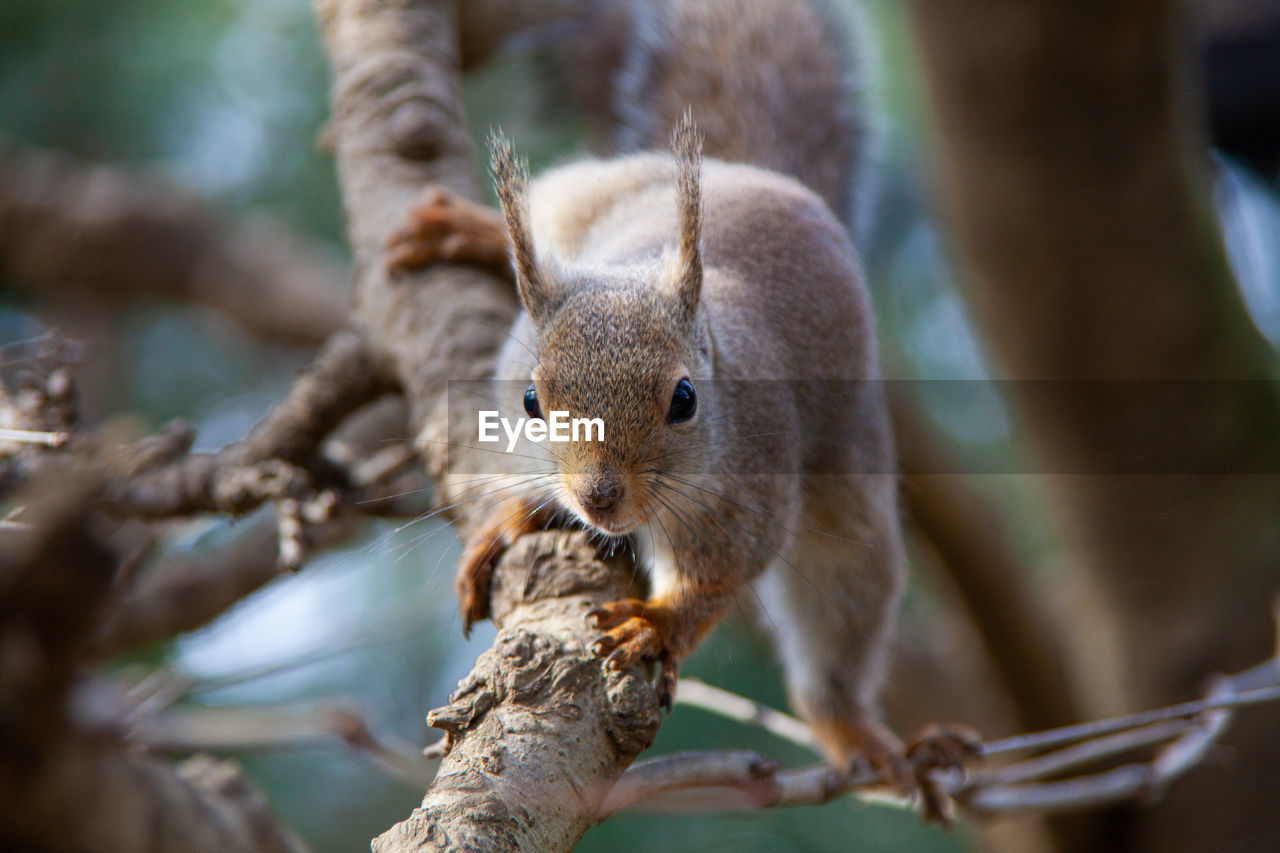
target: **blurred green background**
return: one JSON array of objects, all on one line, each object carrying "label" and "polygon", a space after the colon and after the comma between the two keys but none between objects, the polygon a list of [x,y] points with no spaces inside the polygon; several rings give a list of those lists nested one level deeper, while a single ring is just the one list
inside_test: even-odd
[{"label": "blurred green background", "polygon": [[[8,0],[0,6],[0,134],[81,157],[146,171],[208,199],[229,217],[262,210],[344,253],[340,201],[331,162],[317,144],[327,113],[327,73],[309,4],[301,0],[117,0],[111,3]],[[429,520],[397,532],[390,526],[345,550],[317,557],[301,574],[275,582],[209,627],[123,665],[134,668],[169,665],[195,679],[189,703],[239,705],[343,697],[357,704],[377,726],[418,745],[436,739],[423,722],[493,637],[484,624],[469,643],[462,638],[451,585],[458,544],[449,528]],[[918,71],[899,2],[864,2],[874,45],[868,91],[881,130],[862,238],[892,370],[900,377],[985,378],[984,357],[953,284],[927,202],[925,114]],[[109,363],[112,383],[98,417],[126,412],[152,426],[179,415],[197,424],[204,449],[239,438],[283,390],[309,353],[252,339],[234,326],[189,306],[147,305],[111,319],[111,336],[85,341],[90,358]],[[964,826],[946,834],[901,811],[843,801],[823,807],[726,816],[623,816],[590,831],[580,847],[584,851],[629,849],[775,851],[840,850],[957,850],[967,846]],[[241,756],[280,813],[321,852],[358,849],[420,802],[421,792],[386,777],[359,756],[337,745]],[[1218,200],[1232,256],[1256,321],[1273,342],[1280,340],[1280,212],[1271,182],[1220,158]],[[499,123],[529,152],[535,167],[569,156],[581,145],[572,121],[546,110],[529,57],[515,55],[469,77],[466,96],[475,135]],[[785,705],[779,674],[761,629],[736,617],[716,632],[685,669],[688,674],[780,707]],[[752,748],[794,764],[812,758],[759,732],[680,707],[660,733],[655,752],[692,748]],[[991,476],[980,483],[1018,513],[1011,524],[1032,565],[1053,571],[1054,540],[1045,532],[1033,478]],[[965,452],[1000,456],[1018,452],[1006,418],[951,409],[939,400],[931,413]],[[0,344],[36,335],[44,328],[21,298],[5,293],[0,304]],[[207,520],[185,525],[172,536],[174,548],[209,549],[228,535],[226,522]],[[918,585],[908,603],[904,633],[930,613],[929,590]]]}]

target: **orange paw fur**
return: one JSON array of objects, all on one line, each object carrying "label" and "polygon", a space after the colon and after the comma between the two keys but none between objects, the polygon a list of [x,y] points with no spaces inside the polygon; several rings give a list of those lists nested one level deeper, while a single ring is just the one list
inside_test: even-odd
[{"label": "orange paw fur", "polygon": [[598,655],[606,655],[605,664],[615,670],[624,670],[648,660],[661,663],[661,671],[654,686],[661,706],[670,711],[673,703],[679,668],[678,650],[674,645],[675,630],[678,626],[678,616],[663,605],[636,599],[625,599],[605,604],[590,611],[587,616],[598,627],[607,630],[593,645],[591,650]]},{"label": "orange paw fur", "polygon": [[931,770],[960,770],[982,753],[978,735],[966,727],[955,725],[932,725],[925,728],[909,746],[904,748],[900,740],[886,727],[867,714],[860,714],[852,720],[811,719],[809,724],[833,763],[843,767],[860,757],[864,758],[898,794],[904,797],[919,795],[922,815],[927,822],[938,822],[948,825],[950,821],[950,801],[932,777]]},{"label": "orange paw fur", "polygon": [[461,560],[455,584],[460,603],[464,634],[469,635],[472,625],[490,616],[490,597],[492,572],[498,561],[508,548],[522,535],[544,529],[550,521],[550,512],[517,499],[501,501],[489,514],[489,521],[469,539]]},{"label": "orange paw fur", "polygon": [[512,275],[506,226],[500,214],[442,187],[432,187],[426,192],[423,202],[409,212],[405,224],[390,237],[387,243],[386,267],[393,274],[439,261],[476,264],[490,269],[509,279]]}]

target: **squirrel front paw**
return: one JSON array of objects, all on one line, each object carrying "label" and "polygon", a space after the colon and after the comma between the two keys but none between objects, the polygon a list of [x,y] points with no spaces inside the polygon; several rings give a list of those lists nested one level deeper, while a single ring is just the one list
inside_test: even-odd
[{"label": "squirrel front paw", "polygon": [[654,686],[660,705],[669,712],[673,705],[680,661],[673,641],[677,618],[669,607],[637,599],[624,599],[605,604],[590,611],[587,615],[596,627],[608,629],[591,647],[595,655],[605,655],[605,665],[618,672],[645,661],[655,661],[661,664],[661,670]]},{"label": "squirrel front paw", "polygon": [[498,213],[442,187],[431,187],[426,192],[422,203],[409,211],[405,224],[388,239],[386,262],[388,271],[396,273],[440,261],[476,264],[491,269],[509,280],[512,276],[506,225]]},{"label": "squirrel front paw", "polygon": [[469,636],[472,625],[490,616],[490,590],[492,573],[498,561],[508,548],[522,535],[544,529],[551,520],[550,510],[515,499],[509,499],[500,502],[489,514],[488,521],[469,539],[461,559],[455,585],[459,600],[463,624],[464,635]]}]

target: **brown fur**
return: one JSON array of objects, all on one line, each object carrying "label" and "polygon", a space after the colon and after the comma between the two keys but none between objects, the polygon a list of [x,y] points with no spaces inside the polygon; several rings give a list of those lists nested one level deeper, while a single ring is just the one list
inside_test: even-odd
[{"label": "brown fur", "polygon": [[677,284],[682,308],[691,317],[696,310],[702,285],[702,265],[700,247],[702,223],[701,170],[703,140],[693,121],[690,111],[686,110],[672,133],[672,149],[676,164],[677,203],[679,214],[678,232],[679,236]]},{"label": "brown fur", "polygon": [[[877,375],[874,329],[856,255],[843,229],[819,198],[791,179],[750,166],[708,159],[702,167],[700,260],[702,284],[695,312],[690,317],[681,285],[690,193],[681,186],[681,156],[644,154],[615,160],[579,162],[544,175],[529,188],[533,238],[547,264],[537,272],[544,285],[561,294],[554,311],[521,319],[501,361],[500,378],[535,382],[543,408],[605,419],[606,442],[557,449],[559,478],[544,491],[573,515],[609,534],[638,532],[651,568],[652,594],[639,612],[633,604],[599,614],[611,659],[622,665],[657,654],[671,670],[735,601],[753,602],[752,582],[781,649],[795,706],[817,725],[833,760],[845,761],[877,743],[870,756],[891,771],[886,756],[902,757],[869,727],[903,569],[892,469],[892,447],[883,400],[875,383],[848,386],[856,391],[801,401],[788,397],[793,381],[873,380]],[[700,415],[688,424],[668,425],[663,418],[675,383],[686,375],[700,392]],[[626,497],[606,515],[587,511],[579,497],[584,485],[602,477],[620,482]],[[534,455],[548,451],[525,443],[517,452]]]},{"label": "brown fur", "polygon": [[621,121],[617,142],[623,152],[663,148],[668,132],[690,106],[706,140],[706,153],[728,161],[753,163],[797,179],[818,193],[844,222],[853,222],[853,195],[866,142],[865,112],[854,109],[857,96],[849,69],[855,53],[840,21],[821,0],[648,0],[632,4],[635,32],[616,84]]}]

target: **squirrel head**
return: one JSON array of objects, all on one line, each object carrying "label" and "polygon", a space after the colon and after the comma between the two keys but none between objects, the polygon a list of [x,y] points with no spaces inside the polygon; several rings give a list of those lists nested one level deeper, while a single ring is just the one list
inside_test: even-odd
[{"label": "squirrel head", "polygon": [[611,535],[625,535],[645,523],[684,486],[669,479],[675,471],[696,471],[706,461],[712,434],[709,391],[709,338],[700,304],[703,273],[699,243],[701,230],[701,140],[687,112],[673,134],[679,229],[674,245],[651,263],[629,267],[565,268],[539,262],[527,222],[527,169],[503,136],[491,138],[492,164],[497,190],[511,239],[518,292],[535,330],[536,360],[524,401],[527,416],[542,419],[552,412],[566,412],[570,418],[599,418],[603,423],[603,438],[548,445],[559,475],[556,488],[559,502],[588,524]]}]

